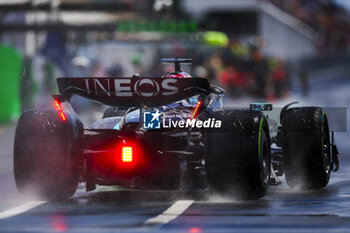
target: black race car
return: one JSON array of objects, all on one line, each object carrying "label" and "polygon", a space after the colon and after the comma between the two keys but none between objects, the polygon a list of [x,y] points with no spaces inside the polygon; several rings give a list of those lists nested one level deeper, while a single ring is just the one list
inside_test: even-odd
[{"label": "black race car", "polygon": [[[79,182],[86,182],[86,191],[94,190],[97,185],[123,185],[137,189],[178,190],[206,190],[244,198],[259,198],[265,195],[269,185],[277,185],[281,183],[277,176],[284,175],[289,186],[305,189],[320,189],[328,184],[331,171],[336,171],[339,167],[337,148],[334,143],[334,135],[330,135],[326,113],[320,107],[302,107],[290,108],[291,103],[282,109],[280,115],[281,125],[277,127],[276,121],[270,119],[263,113],[272,109],[272,104],[256,103],[245,109],[224,109],[221,100],[225,93],[224,89],[209,84],[206,78],[191,78],[190,75],[181,71],[180,63],[188,63],[191,59],[163,59],[164,62],[171,62],[175,64],[175,71],[166,74],[161,78],[142,78],[137,76],[130,78],[91,77],[87,78],[57,78],[60,95],[53,95],[57,109],[33,109],[24,112],[19,119],[16,131],[14,150],[14,171],[16,184],[20,192],[33,193],[42,199],[53,200],[69,198],[75,193]],[[69,103],[73,94],[91,99],[110,106],[105,112],[102,118],[86,129],[71,108]]]}]

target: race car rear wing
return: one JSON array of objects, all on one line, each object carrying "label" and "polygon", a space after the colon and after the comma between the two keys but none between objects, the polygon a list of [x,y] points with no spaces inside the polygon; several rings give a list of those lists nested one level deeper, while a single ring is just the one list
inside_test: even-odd
[{"label": "race car rear wing", "polygon": [[87,98],[92,99],[107,105],[114,106],[134,107],[147,106],[153,107],[165,105],[196,95],[208,95],[210,92],[210,85],[206,78],[171,78],[167,79],[159,78],[126,78],[122,77],[118,78],[84,77],[76,77],[74,78],[57,78],[57,82],[60,95],[54,95],[54,98],[63,102],[70,99],[73,95],[78,95]]}]

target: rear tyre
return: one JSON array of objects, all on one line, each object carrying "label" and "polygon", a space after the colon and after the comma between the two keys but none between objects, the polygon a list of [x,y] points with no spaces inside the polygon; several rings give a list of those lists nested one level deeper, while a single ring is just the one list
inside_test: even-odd
[{"label": "rear tyre", "polygon": [[47,200],[56,200],[65,199],[71,197],[76,190],[78,182],[78,163],[77,158],[73,156],[74,151],[76,147],[77,138],[81,135],[83,126],[80,121],[73,122],[72,118],[68,116],[66,121],[62,121],[58,111],[45,109],[39,110],[29,110],[23,113],[20,118],[16,129],[14,147],[14,172],[16,184],[19,191],[27,194],[31,194],[40,199]]},{"label": "rear tyre", "polygon": [[261,112],[249,110],[233,110],[228,111],[221,111],[214,113],[212,117],[223,122],[220,129],[208,131],[206,135],[206,168],[207,180],[209,188],[221,194],[227,194],[232,195],[237,198],[252,199],[263,197],[266,193],[268,188],[271,168],[271,158],[268,125],[266,119]]},{"label": "rear tyre", "polygon": [[330,145],[330,139],[328,123],[326,115],[321,108],[314,107],[289,108],[282,119],[282,132],[283,142],[282,147],[284,159],[285,175],[286,180],[289,186],[293,188],[308,189],[319,189],[326,186],[329,182],[331,170]]}]

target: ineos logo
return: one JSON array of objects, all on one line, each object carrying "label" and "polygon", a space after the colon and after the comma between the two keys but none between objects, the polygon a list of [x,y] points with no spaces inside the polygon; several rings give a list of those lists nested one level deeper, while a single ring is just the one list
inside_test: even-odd
[{"label": "ineos logo", "polygon": [[[134,86],[135,93],[139,95],[140,96],[146,97],[150,97],[154,96],[158,94],[160,90],[160,88],[157,82],[153,80],[149,79],[141,79],[137,81]],[[148,86],[148,90],[147,91],[145,90]]]},{"label": "ineos logo", "polygon": [[[134,92],[139,96],[149,98],[160,94],[164,96],[168,96],[176,94],[178,91],[178,87],[175,86],[177,79],[168,79],[158,80],[146,78],[139,79],[135,83],[130,79],[122,79],[124,78],[112,79],[107,78],[105,79],[85,79],[85,87],[88,93],[88,94],[101,95],[106,95],[110,97],[113,94],[118,97],[132,97]],[[114,82],[114,85],[110,84]]]}]

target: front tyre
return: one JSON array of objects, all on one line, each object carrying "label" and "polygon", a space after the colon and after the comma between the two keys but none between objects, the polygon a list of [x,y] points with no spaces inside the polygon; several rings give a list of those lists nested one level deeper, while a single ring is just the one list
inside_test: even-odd
[{"label": "front tyre", "polygon": [[68,115],[66,121],[62,121],[58,111],[46,109],[35,110],[33,109],[23,113],[20,118],[16,129],[14,147],[14,172],[17,189],[21,192],[28,194],[34,194],[37,198],[45,200],[56,200],[65,199],[71,197],[76,190],[78,182],[78,163],[77,158],[73,156],[74,147],[82,127],[81,121],[73,124],[72,120]]},{"label": "front tyre", "polygon": [[265,117],[261,112],[250,110],[230,110],[226,111],[219,111],[213,114],[213,118],[222,121],[222,128],[208,131],[206,135],[206,144],[207,148],[205,157],[206,159],[206,171],[209,188],[222,194],[229,194],[239,198],[248,199],[253,199],[263,197],[266,193],[268,188],[271,168],[271,158],[269,136],[267,121]]},{"label": "front tyre", "polygon": [[308,189],[319,189],[326,186],[329,182],[331,170],[330,138],[327,118],[325,113],[321,108],[315,107],[303,107],[299,108],[292,108],[287,110],[282,120],[282,134],[283,142],[282,147],[284,159],[285,175],[286,180],[289,186],[293,188]]}]

